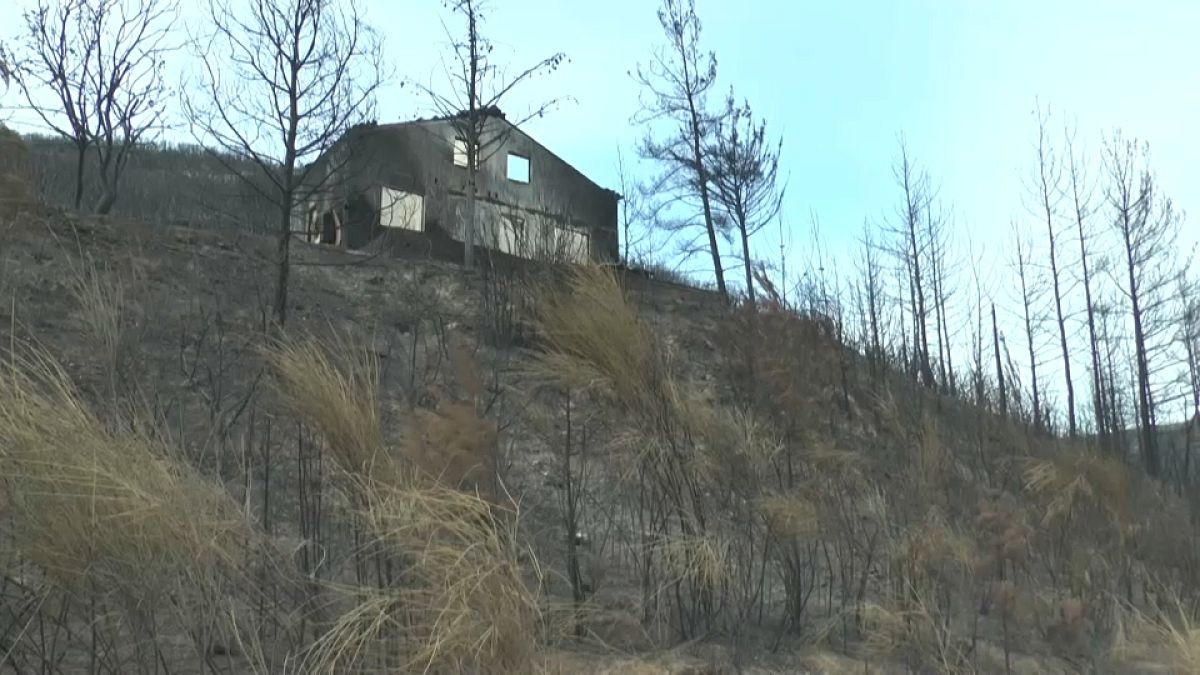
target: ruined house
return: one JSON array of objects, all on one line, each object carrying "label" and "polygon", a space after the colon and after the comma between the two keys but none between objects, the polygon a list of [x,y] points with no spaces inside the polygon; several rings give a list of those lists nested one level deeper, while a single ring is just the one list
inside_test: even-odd
[{"label": "ruined house", "polygon": [[[362,125],[350,130],[314,164],[299,199],[293,230],[305,233],[310,241],[357,250],[383,240],[390,248],[449,259],[462,259],[467,178],[466,143],[456,131],[455,119],[446,117],[392,124]],[[505,119],[500,110],[487,111],[476,188],[476,245],[480,252],[492,251],[524,258],[579,262],[586,260],[615,261],[618,256],[617,212],[620,195],[598,185]]]}]

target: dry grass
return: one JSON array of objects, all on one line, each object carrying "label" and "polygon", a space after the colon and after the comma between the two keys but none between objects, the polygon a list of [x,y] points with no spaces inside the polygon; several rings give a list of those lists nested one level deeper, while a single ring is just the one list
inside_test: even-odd
[{"label": "dry grass", "polygon": [[1085,449],[1068,449],[1049,458],[1029,460],[1024,475],[1025,488],[1042,504],[1042,523],[1046,525],[1068,519],[1080,508],[1090,508],[1105,515],[1120,534],[1131,524],[1134,486],[1129,469],[1116,458]]},{"label": "dry grass", "polygon": [[517,562],[516,537],[488,503],[471,494],[443,486],[416,482],[407,487],[376,487],[364,516],[381,544],[400,555],[401,579],[390,587],[354,589],[360,599],[352,609],[342,615],[314,647],[307,664],[309,672],[326,673],[364,672],[371,669],[372,660],[393,672],[455,672],[510,673],[527,672],[537,644],[539,617],[538,600],[526,585]]},{"label": "dry grass", "polygon": [[1176,598],[1172,613],[1160,612],[1153,616],[1131,609],[1118,613],[1119,620],[1110,649],[1110,656],[1119,667],[1136,668],[1138,672],[1158,672],[1184,675],[1200,672],[1200,626]]},{"label": "dry grass", "polygon": [[44,353],[34,351],[28,354],[11,354],[0,375],[0,475],[4,476],[0,496],[6,530],[22,556],[41,570],[54,587],[72,592],[93,589],[116,592],[140,604],[165,600],[165,594],[198,590],[192,586],[238,573],[255,536],[228,495],[154,440],[129,433],[115,434],[85,407],[62,368]]},{"label": "dry grass", "polygon": [[121,369],[128,346],[129,301],[124,281],[110,268],[97,265],[95,261],[89,258],[81,262],[76,270],[69,286],[72,297],[76,304],[85,327],[103,355],[106,368],[113,381]]},{"label": "dry grass", "polygon": [[816,537],[820,532],[819,507],[810,500],[802,496],[790,495],[765,497],[759,504],[759,509],[766,519],[768,529],[776,537],[783,541],[801,540]]},{"label": "dry grass", "polygon": [[388,485],[398,482],[401,469],[396,459],[384,448],[379,387],[379,370],[377,357],[366,345],[345,334],[337,334],[327,343],[314,339],[284,338],[266,353],[276,375],[276,388],[285,404],[294,414],[320,434],[325,439],[325,451],[343,477],[367,483],[378,481]]},{"label": "dry grass", "polygon": [[976,672],[968,656],[969,645],[953,633],[951,626],[946,623],[932,601],[926,595],[916,595],[917,601],[905,610],[872,603],[867,604],[863,612],[865,635],[863,652],[872,662],[901,660],[908,663],[910,671],[914,666],[917,672],[933,672],[948,675],[959,675]]},{"label": "dry grass", "polygon": [[403,446],[389,452],[382,440],[378,369],[367,349],[342,339],[336,352],[313,340],[285,340],[269,354],[279,379],[278,388],[289,406],[324,436],[333,463],[350,482],[360,505],[355,515],[364,523],[375,550],[385,554],[378,562],[392,570],[389,581],[378,586],[344,589],[353,599],[353,606],[341,615],[309,651],[305,666],[309,672],[338,673],[380,670],[391,672],[528,672],[537,641],[540,618],[537,598],[523,579],[516,533],[517,513],[503,511],[465,486],[478,480],[483,452],[494,441],[495,427],[477,417],[473,406],[452,402],[408,417]]},{"label": "dry grass", "polygon": [[669,375],[664,357],[653,336],[626,302],[620,285],[611,273],[599,267],[574,268],[566,280],[566,289],[550,288],[540,293],[535,308],[535,319],[545,352],[541,359],[541,371],[552,379],[572,385],[576,389],[607,394],[610,402],[639,419],[655,422],[662,415],[672,415],[677,411],[663,408],[679,404],[679,396]]}]

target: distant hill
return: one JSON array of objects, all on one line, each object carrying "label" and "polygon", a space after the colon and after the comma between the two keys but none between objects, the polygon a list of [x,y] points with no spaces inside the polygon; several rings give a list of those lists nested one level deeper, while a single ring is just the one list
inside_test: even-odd
[{"label": "distant hill", "polygon": [[[252,167],[244,161],[228,156],[219,156],[193,145],[164,145],[145,147],[132,154],[121,180],[120,194],[113,210],[114,215],[158,225],[185,225],[204,228],[232,229],[258,233],[273,231],[276,217],[273,204],[236,174],[253,175]],[[73,206],[76,158],[74,146],[62,138],[38,135],[23,136],[29,147],[33,176],[42,199],[52,205]],[[89,156],[85,171],[82,208],[86,209],[98,200],[100,191],[94,156]],[[237,173],[228,167],[238,167]]]}]

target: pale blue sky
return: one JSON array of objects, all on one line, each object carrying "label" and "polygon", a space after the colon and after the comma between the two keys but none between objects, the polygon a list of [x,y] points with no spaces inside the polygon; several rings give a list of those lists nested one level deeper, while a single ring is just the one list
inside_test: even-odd
[{"label": "pale blue sky", "polygon": [[[1011,217],[1022,217],[1020,172],[1031,169],[1035,100],[1077,120],[1081,140],[1096,146],[1100,133],[1119,127],[1151,144],[1153,163],[1167,192],[1186,210],[1193,206],[1200,172],[1200,82],[1200,2],[1003,1],[805,2],[697,0],[706,44],[718,53],[721,92],[732,84],[785,138],[784,162],[791,177],[787,209],[790,224],[806,229],[810,211],[817,213],[833,248],[859,230],[864,218],[890,217],[896,197],[890,166],[902,131],[915,157],[929,169],[964,228],[983,239],[1006,230]],[[531,102],[566,91],[578,101],[528,125],[531,133],[603,184],[615,185],[615,156],[618,145],[629,154],[641,132],[628,123],[637,106],[637,88],[627,74],[660,38],[652,0],[615,0],[567,3],[556,0],[496,1],[487,30],[516,65],[562,49],[572,60],[560,72],[528,86],[516,97]],[[387,36],[387,47],[402,71],[416,78],[432,72],[436,56],[428,51],[441,40],[437,3],[428,2],[420,13],[404,10],[409,3],[376,2],[367,9]],[[410,116],[414,102],[398,95],[394,113],[385,102],[380,115]],[[806,241],[806,233],[797,231],[796,246]],[[411,33],[427,39],[409,41]]]},{"label": "pale blue sky", "polygon": [[[905,133],[914,156],[929,169],[964,228],[980,238],[1006,229],[1010,218],[1022,216],[1020,176],[1030,166],[1034,99],[1077,119],[1081,138],[1094,144],[1101,132],[1117,127],[1151,143],[1154,164],[1166,189],[1185,210],[1192,205],[1199,172],[1200,132],[1194,131],[1200,112],[1200,2],[1156,0],[1141,2],[1070,0],[809,2],[697,0],[706,45],[719,55],[719,95],[731,85],[785,138],[784,163],[791,180],[785,213],[797,246],[806,242],[809,213],[817,214],[833,251],[860,229],[863,219],[891,217],[896,195],[890,172],[898,133]],[[630,160],[641,131],[630,124],[639,91],[628,74],[661,38],[653,0],[566,2],[559,0],[495,0],[485,29],[498,47],[497,61],[523,65],[559,50],[571,59],[559,72],[530,83],[513,96],[514,107],[565,94],[575,99],[527,126],[533,135],[602,184],[616,187],[616,151],[619,146]],[[383,33],[387,55],[400,76],[435,81],[445,40],[440,21],[448,17],[438,0],[364,0],[365,17]],[[403,119],[428,112],[427,103],[411,89],[392,86],[380,98],[380,121]],[[11,37],[19,23],[20,0],[0,10],[0,33]],[[184,11],[193,26],[199,10],[188,4]],[[776,234],[771,240],[768,250],[778,251]]]}]

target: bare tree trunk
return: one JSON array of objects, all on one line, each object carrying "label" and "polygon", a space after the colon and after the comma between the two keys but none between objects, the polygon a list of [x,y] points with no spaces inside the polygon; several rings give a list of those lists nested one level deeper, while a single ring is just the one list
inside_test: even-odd
[{"label": "bare tree trunk", "polygon": [[1017,245],[1017,253],[1018,273],[1022,296],[1023,314],[1030,364],[1034,429],[1039,431],[1043,430],[1040,390],[1037,368],[1037,355],[1036,351],[1034,325],[1031,308],[1032,302],[1028,280],[1026,251],[1018,238]]},{"label": "bare tree trunk", "polygon": [[1000,413],[1002,417],[1007,417],[1008,413],[1008,408],[1006,384],[1002,363],[999,337],[996,314],[995,304],[991,303],[991,313],[995,363],[998,383],[1000,402]]},{"label": "bare tree trunk", "polygon": [[466,218],[464,224],[464,266],[469,269],[474,268],[474,250],[477,226],[477,187],[479,159],[478,155],[481,148],[478,90],[480,57],[479,48],[478,15],[472,0],[467,0],[465,4],[468,21],[468,79],[467,94],[468,104],[467,113],[470,132],[466,135],[467,171],[467,193]]},{"label": "bare tree trunk", "polygon": [[1107,416],[1105,410],[1104,380],[1095,317],[1096,305],[1093,298],[1093,282],[1089,265],[1088,239],[1085,232],[1085,221],[1088,215],[1088,208],[1081,184],[1083,180],[1082,170],[1075,158],[1073,138],[1068,134],[1067,142],[1069,179],[1071,184],[1071,194],[1080,254],[1080,262],[1083,284],[1091,366],[1093,413],[1097,429],[1097,434],[1103,444],[1108,434]]},{"label": "bare tree trunk", "polygon": [[922,273],[922,260],[925,251],[920,243],[922,214],[927,213],[926,209],[930,198],[927,175],[917,173],[912,164],[905,145],[901,142],[899,165],[893,170],[904,194],[904,202],[900,216],[901,221],[899,233],[904,241],[900,255],[908,268],[910,279],[910,294],[913,306],[914,350],[918,377],[924,386],[931,388],[935,385],[935,379],[931,368],[927,327],[927,312],[925,288]]},{"label": "bare tree trunk", "polygon": [[1175,238],[1178,221],[1170,201],[1157,195],[1150,168],[1137,166],[1146,156],[1145,146],[1122,140],[1119,134],[1108,142],[1106,156],[1109,181],[1107,199],[1113,210],[1113,225],[1120,237],[1127,286],[1122,292],[1128,299],[1133,332],[1140,450],[1145,469],[1151,477],[1161,477],[1163,468],[1158,446],[1155,395],[1150,351],[1161,349],[1165,331],[1173,329],[1169,322],[1175,318],[1168,309],[1168,303],[1179,301],[1173,295],[1172,257],[1177,254]]},{"label": "bare tree trunk", "polygon": [[[704,220],[717,284],[718,291],[722,297],[728,299],[728,295],[713,216],[709,191],[709,178],[704,160],[704,155],[701,148],[702,134],[699,115],[694,98],[689,90],[688,99],[688,105],[691,117],[691,142],[698,179],[699,191],[702,204]],[[687,68],[685,59],[685,73]]]},{"label": "bare tree trunk", "polygon": [[77,211],[81,206],[83,194],[85,166],[87,149],[87,144],[77,144],[76,149],[77,155],[76,159],[75,178],[74,207]]},{"label": "bare tree trunk", "polygon": [[1063,304],[1057,253],[1057,238],[1054,225],[1055,206],[1054,201],[1060,193],[1061,173],[1061,165],[1054,156],[1046,138],[1046,117],[1038,110],[1038,172],[1037,177],[1039,206],[1045,221],[1047,236],[1052,288],[1064,374],[1067,398],[1068,430],[1069,436],[1073,438],[1077,435],[1077,426],[1075,406],[1075,397]]},{"label": "bare tree trunk", "polygon": [[756,306],[755,293],[752,272],[751,255],[749,245],[749,233],[744,225],[739,227],[743,252],[747,298],[752,308]]}]

